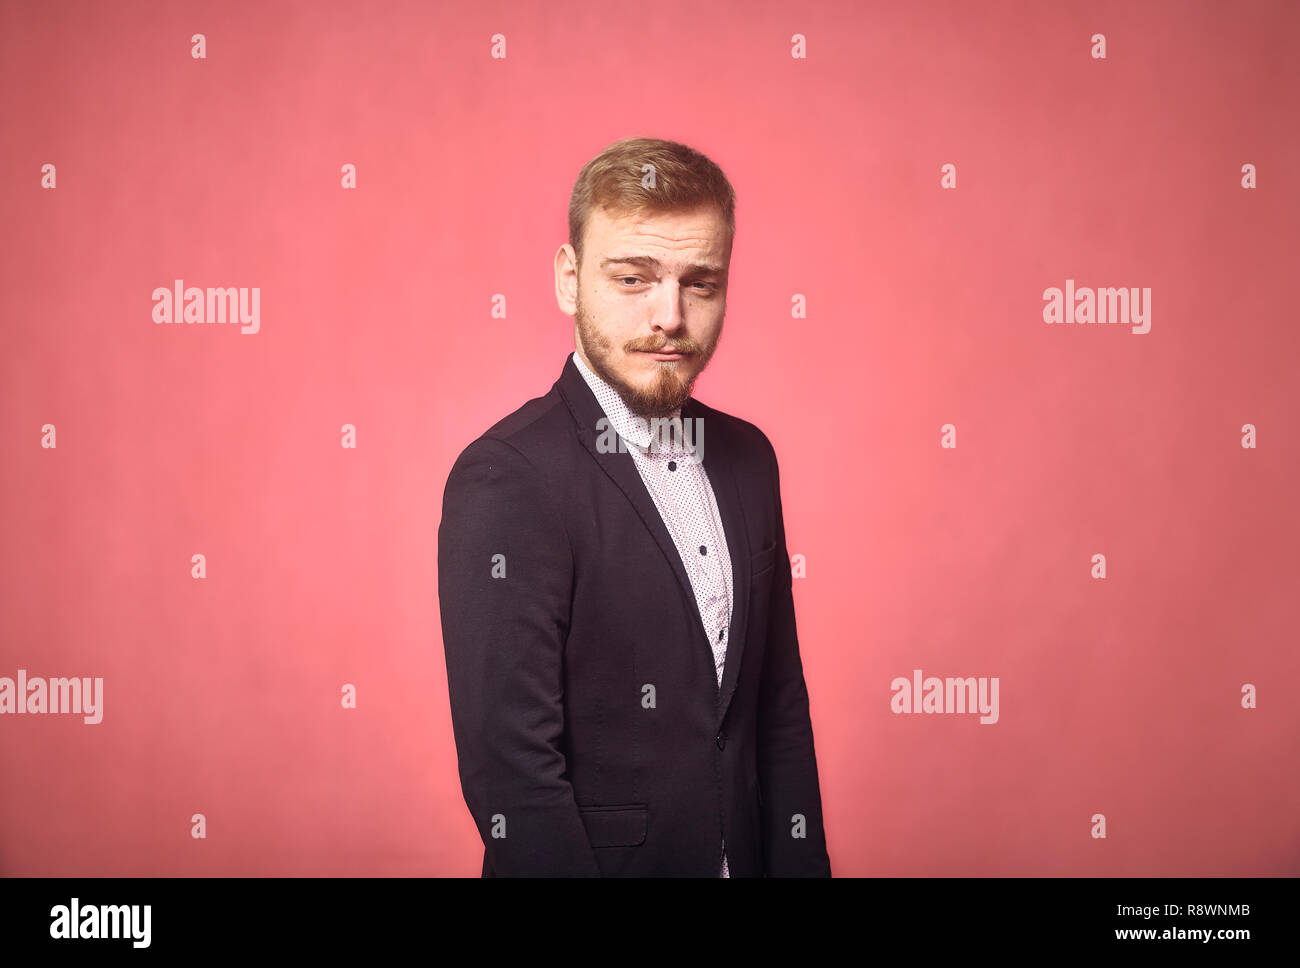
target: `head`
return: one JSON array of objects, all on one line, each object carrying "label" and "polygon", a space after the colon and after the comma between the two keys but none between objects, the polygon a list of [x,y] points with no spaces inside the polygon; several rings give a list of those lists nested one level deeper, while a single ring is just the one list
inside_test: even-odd
[{"label": "head", "polygon": [[705,156],[681,144],[655,139],[628,139],[612,144],[584,166],[574,186],[569,209],[569,241],[558,250],[555,261],[557,302],[575,321],[575,348],[588,367],[618,391],[632,412],[647,418],[667,416],[688,400],[695,380],[712,356],[722,332],[730,257],[735,232],[733,191],[723,172]]}]

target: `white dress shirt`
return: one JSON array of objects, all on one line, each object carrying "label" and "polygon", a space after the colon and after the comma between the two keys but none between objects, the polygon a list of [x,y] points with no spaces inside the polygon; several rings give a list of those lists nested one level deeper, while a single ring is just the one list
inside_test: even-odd
[{"label": "white dress shirt", "polygon": [[[672,412],[674,427],[637,418],[612,386],[590,370],[575,350],[573,361],[593,392],[615,433],[622,439],[675,544],[687,572],[702,623],[712,645],[718,686],[722,680],[732,605],[732,572],[728,548],[714,493],[701,463],[692,457],[682,442],[703,443],[697,432],[682,434],[679,409]],[[724,842],[719,876],[729,877]]]}]

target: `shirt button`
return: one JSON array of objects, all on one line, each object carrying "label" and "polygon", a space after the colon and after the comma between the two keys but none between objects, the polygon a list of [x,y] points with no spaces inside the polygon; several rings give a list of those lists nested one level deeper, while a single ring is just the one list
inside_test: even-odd
[{"label": "shirt button", "polygon": [[667,466],[669,471],[676,471],[676,461],[670,460]]},{"label": "shirt button", "polygon": [[716,745],[719,750],[723,750],[725,747],[726,738],[720,733],[716,738]]},{"label": "shirt button", "polygon": [[707,551],[706,546],[702,545],[698,548],[701,555],[706,555]]}]

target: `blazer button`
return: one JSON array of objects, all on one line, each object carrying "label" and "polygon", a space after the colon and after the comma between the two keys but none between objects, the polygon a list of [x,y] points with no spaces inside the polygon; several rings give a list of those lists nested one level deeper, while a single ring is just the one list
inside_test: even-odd
[{"label": "blazer button", "polygon": [[721,733],[715,739],[718,750],[724,750],[725,746],[726,738]]}]

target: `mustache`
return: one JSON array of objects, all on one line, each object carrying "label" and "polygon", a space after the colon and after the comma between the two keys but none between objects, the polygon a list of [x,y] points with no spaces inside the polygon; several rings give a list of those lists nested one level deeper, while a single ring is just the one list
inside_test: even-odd
[{"label": "mustache", "polygon": [[699,344],[694,340],[688,337],[674,340],[654,338],[630,341],[623,347],[629,352],[647,351],[654,352],[673,352],[685,354],[694,354],[699,352]]}]

